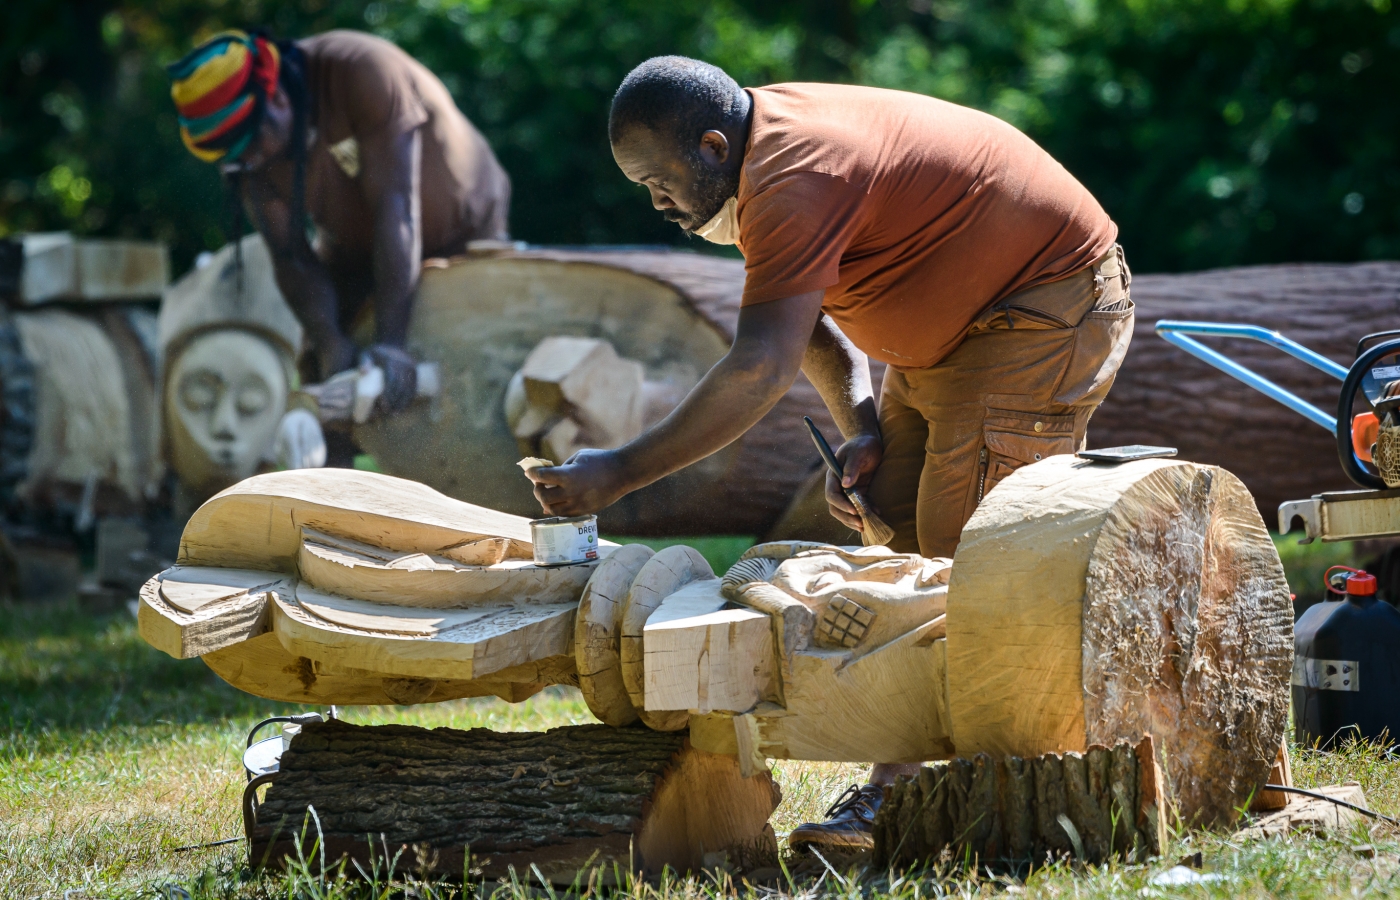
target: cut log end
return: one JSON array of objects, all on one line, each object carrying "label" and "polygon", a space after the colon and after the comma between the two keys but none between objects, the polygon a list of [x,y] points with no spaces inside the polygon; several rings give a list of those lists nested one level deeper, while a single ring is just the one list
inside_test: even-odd
[{"label": "cut log end", "polygon": [[1159,736],[1183,815],[1204,824],[1230,821],[1264,782],[1277,753],[1287,717],[1287,685],[1292,659],[1291,602],[1280,562],[1248,491],[1232,473],[1212,467],[1158,469],[1126,492],[1105,521],[1089,563],[1085,597],[1083,647],[1086,733],[1089,743],[1106,743],[1126,733],[1148,731]]},{"label": "cut log end", "polygon": [[947,616],[949,706],[959,755],[1030,756],[1108,744],[1145,733],[1154,735],[1183,822],[1204,827],[1231,822],[1263,783],[1284,732],[1293,640],[1290,597],[1278,555],[1248,492],[1237,478],[1222,469],[1176,460],[1148,460],[1113,466],[1058,456],[1016,471],[991,491],[966,526],[953,568]]}]

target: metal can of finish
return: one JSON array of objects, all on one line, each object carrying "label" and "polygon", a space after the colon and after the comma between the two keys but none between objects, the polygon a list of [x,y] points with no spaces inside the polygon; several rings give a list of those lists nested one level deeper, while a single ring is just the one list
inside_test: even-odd
[{"label": "metal can of finish", "polygon": [[560,566],[586,562],[598,559],[598,537],[596,515],[572,517],[556,517],[533,520],[531,526],[534,563],[540,566]]}]

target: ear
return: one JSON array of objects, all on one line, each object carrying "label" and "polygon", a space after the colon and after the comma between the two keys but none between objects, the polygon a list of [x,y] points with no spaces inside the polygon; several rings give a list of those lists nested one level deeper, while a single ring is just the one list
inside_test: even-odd
[{"label": "ear", "polygon": [[714,167],[720,167],[727,161],[730,155],[730,143],[724,134],[717,130],[710,130],[703,133],[700,139],[699,152],[702,159],[708,164]]}]

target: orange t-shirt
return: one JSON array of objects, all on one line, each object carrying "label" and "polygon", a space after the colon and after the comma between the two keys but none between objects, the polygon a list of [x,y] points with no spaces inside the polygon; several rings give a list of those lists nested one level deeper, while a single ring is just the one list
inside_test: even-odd
[{"label": "orange t-shirt", "polygon": [[869,357],[903,368],[924,368],[936,364],[956,348],[971,322],[989,305],[1018,290],[1067,276],[1088,266],[1112,247],[1118,229],[1092,195],[1052,157],[1018,130],[993,116],[922,95],[867,87],[798,83],[748,89],[753,101],[752,125],[737,195],[740,248],[747,262],[743,306],[824,289],[823,309]]}]

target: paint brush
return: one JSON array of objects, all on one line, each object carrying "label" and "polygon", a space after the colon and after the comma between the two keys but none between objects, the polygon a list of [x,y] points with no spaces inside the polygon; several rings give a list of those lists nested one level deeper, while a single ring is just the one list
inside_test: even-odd
[{"label": "paint brush", "polygon": [[[885,545],[894,537],[894,531],[869,506],[865,499],[857,489],[843,487],[842,490],[855,508],[863,523],[862,540],[866,546]],[[840,483],[843,477],[843,467],[819,429],[809,416],[802,417],[824,462]]]}]

